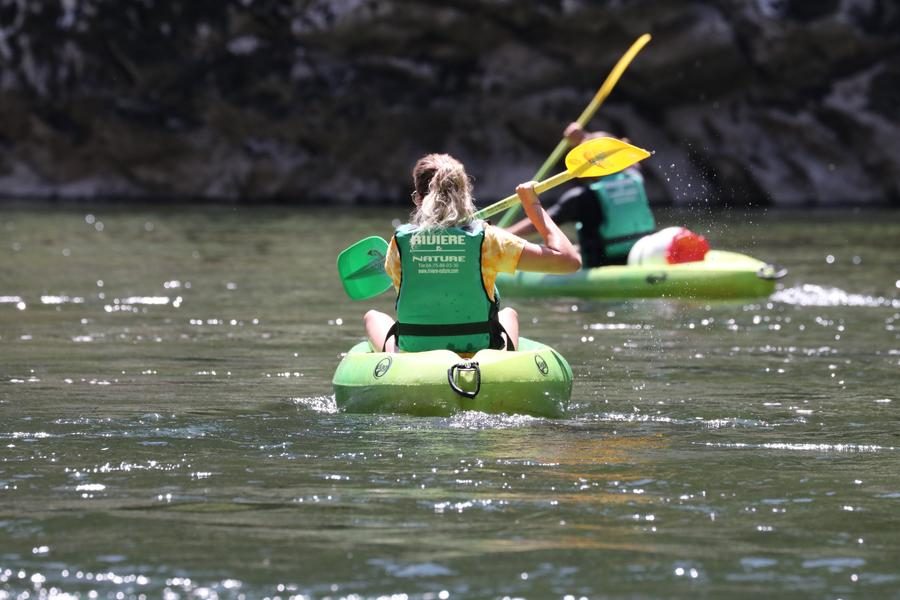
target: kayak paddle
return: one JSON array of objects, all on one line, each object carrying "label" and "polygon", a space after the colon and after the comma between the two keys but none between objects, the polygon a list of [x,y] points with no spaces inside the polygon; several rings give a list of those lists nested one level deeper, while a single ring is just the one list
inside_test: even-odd
[{"label": "kayak paddle", "polygon": [[[630,63],[645,45],[650,41],[651,37],[650,33],[645,33],[637,39],[615,65],[591,101],[576,121],[584,128],[608,96]],[[562,138],[549,156],[535,174],[534,179],[539,180],[545,177],[547,173],[560,159],[568,144],[566,139]],[[508,227],[518,215],[518,206],[507,211],[498,221],[498,227]]]},{"label": "kayak paddle", "polygon": [[[600,177],[618,172],[650,156],[648,151],[613,137],[592,138],[570,150],[565,159],[566,170],[535,184],[535,193],[540,194],[575,178],[584,177]],[[475,213],[475,218],[485,219],[519,204],[518,194],[513,194]]]},{"label": "kayak paddle", "polygon": [[[573,148],[565,157],[566,170],[536,184],[534,189],[538,195],[577,177],[600,177],[618,172],[650,156],[648,151],[615,138],[602,137],[592,139]],[[392,281],[384,270],[384,262],[389,243],[377,236],[372,236],[357,242],[340,253],[337,259],[337,268],[346,293],[351,299],[360,300],[375,297],[391,287]],[[517,205],[520,200],[517,194],[512,195],[478,211],[473,215],[477,219],[484,219]]]},{"label": "kayak paddle", "polygon": [[389,276],[385,273],[384,263],[389,244],[382,238],[377,236],[371,236],[357,242],[340,253],[337,259],[337,268],[346,293],[352,299],[357,300],[371,298],[379,295],[391,287],[392,282]]}]

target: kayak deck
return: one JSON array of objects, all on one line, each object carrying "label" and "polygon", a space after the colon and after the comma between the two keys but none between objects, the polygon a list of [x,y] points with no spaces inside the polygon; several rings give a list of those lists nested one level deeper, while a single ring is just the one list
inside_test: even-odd
[{"label": "kayak deck", "polygon": [[354,413],[400,413],[421,416],[447,416],[463,411],[515,414],[557,418],[565,414],[572,390],[572,371],[567,361],[552,347],[521,337],[518,351],[481,350],[468,360],[448,350],[408,353],[373,352],[367,341],[357,344],[342,358],[332,379],[338,409]]},{"label": "kayak deck", "polygon": [[496,282],[501,293],[515,296],[548,297],[564,296],[611,299],[660,298],[703,299],[728,299],[764,297],[774,292],[776,280],[784,276],[786,271],[776,266],[737,252],[710,250],[703,261],[666,265],[633,266],[629,265],[603,266],[564,275],[551,275],[532,272],[518,272],[514,274],[500,274]]}]

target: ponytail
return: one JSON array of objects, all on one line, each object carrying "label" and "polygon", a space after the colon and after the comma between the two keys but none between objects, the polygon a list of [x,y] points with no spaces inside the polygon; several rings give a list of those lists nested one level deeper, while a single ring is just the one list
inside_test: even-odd
[{"label": "ponytail", "polygon": [[475,211],[471,182],[462,164],[448,154],[430,154],[417,161],[413,171],[415,192],[421,200],[411,218],[413,224],[424,229],[437,229],[468,224],[473,218]]}]

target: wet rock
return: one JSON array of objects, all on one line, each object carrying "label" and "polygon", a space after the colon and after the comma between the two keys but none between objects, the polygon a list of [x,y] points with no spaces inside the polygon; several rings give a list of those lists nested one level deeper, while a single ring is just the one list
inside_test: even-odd
[{"label": "wet rock", "polygon": [[712,0],[702,3],[549,1],[525,2],[470,0],[441,5],[421,0],[312,0],[295,4],[270,0],[64,0],[53,4],[0,0],[0,193],[14,197],[200,198],[217,200],[405,204],[411,165],[423,152],[448,151],[464,161],[475,178],[478,198],[487,203],[510,193],[516,183],[530,177],[556,143],[563,127],[581,112],[620,55],[645,30],[655,37],[634,61],[590,125],[624,135],[657,153],[644,164],[652,199],[659,203],[702,206],[900,204],[900,139],[896,110],[900,103],[900,7],[888,0],[831,0],[813,3],[796,0]]}]

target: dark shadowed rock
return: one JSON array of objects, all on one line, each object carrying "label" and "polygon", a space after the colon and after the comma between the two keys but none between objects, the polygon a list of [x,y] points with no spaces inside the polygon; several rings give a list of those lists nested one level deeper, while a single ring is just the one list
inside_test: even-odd
[{"label": "dark shadowed rock", "polygon": [[0,0],[0,111],[0,194],[11,197],[198,198],[229,201],[270,200],[348,204],[407,201],[411,165],[423,152],[448,151],[464,161],[475,178],[477,195],[485,204],[511,192],[517,182],[531,177],[558,139],[563,127],[581,112],[623,51],[645,30],[655,36],[630,67],[592,123],[656,152],[645,166],[652,198],[659,203],[705,206],[774,204],[783,206],[900,203],[900,129],[900,8],[891,0],[709,0],[702,2],[475,1],[436,3],[420,0],[140,0],[69,0],[51,3]]}]

